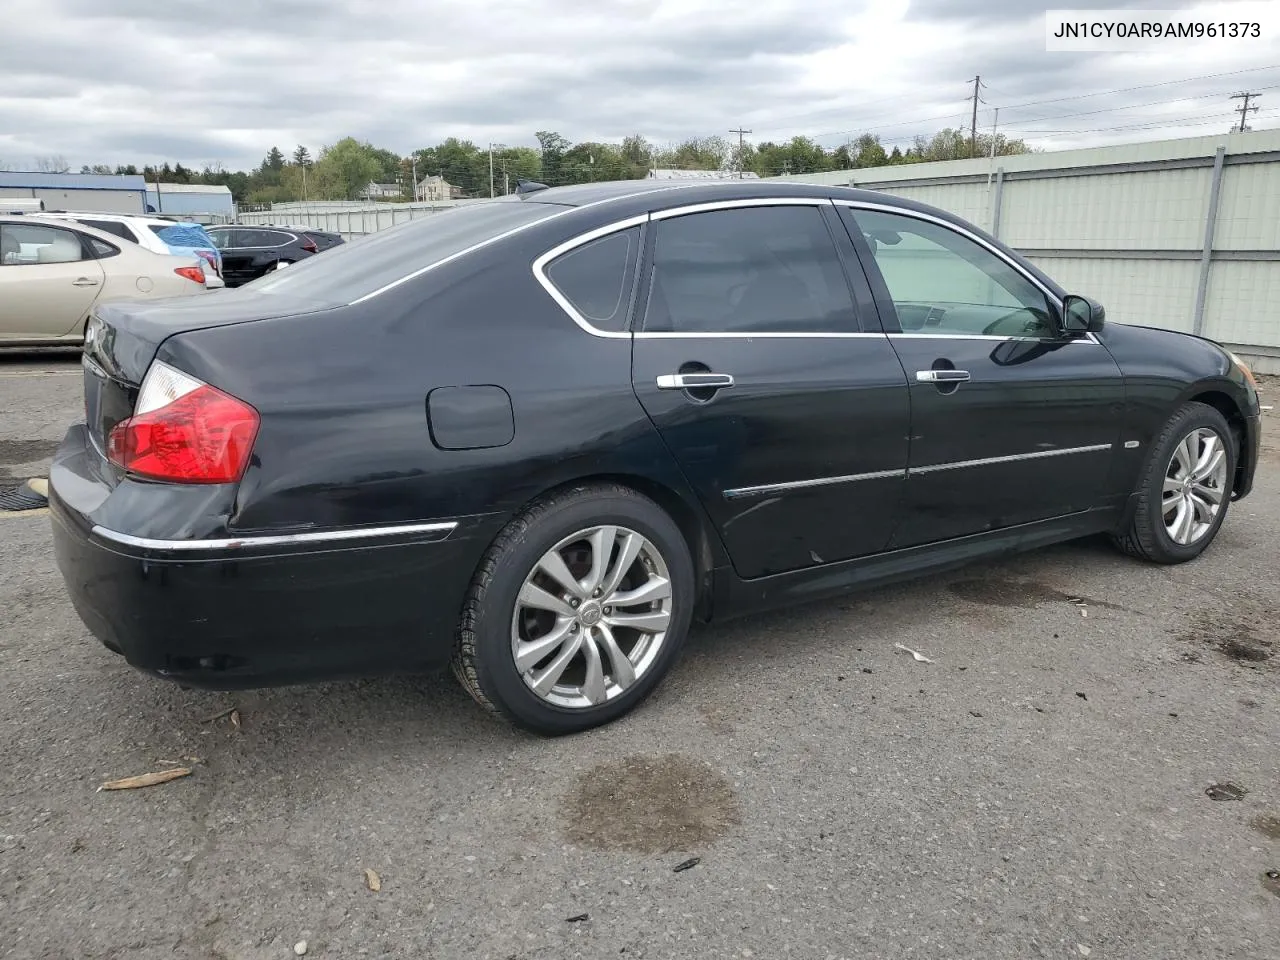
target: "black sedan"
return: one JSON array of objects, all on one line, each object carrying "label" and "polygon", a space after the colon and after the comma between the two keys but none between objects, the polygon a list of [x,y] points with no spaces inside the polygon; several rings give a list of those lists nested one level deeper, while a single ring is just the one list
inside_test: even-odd
[{"label": "black sedan", "polygon": [[240,286],[279,269],[293,264],[342,243],[341,235],[294,227],[256,226],[208,226],[207,231],[223,256],[223,274],[227,287]]},{"label": "black sedan", "polygon": [[615,719],[637,705],[671,668],[693,621],[726,618],[936,571],[978,558],[1105,532],[1128,553],[1157,564],[1190,561],[1210,546],[1232,501],[1249,494],[1259,451],[1259,403],[1249,370],[1216,343],[1180,333],[1105,322],[1101,305],[1066,292],[1032,264],[975,227],[922,204],[845,188],[742,182],[677,186],[646,181],[546,189],[462,207],[373,235],[222,296],[102,307],[89,327],[84,357],[87,422],[70,428],[50,472],[50,496],[58,562],[75,607],[92,632],[136,667],[191,685],[221,689],[430,669],[448,663],[480,704],[536,732],[568,733]]}]

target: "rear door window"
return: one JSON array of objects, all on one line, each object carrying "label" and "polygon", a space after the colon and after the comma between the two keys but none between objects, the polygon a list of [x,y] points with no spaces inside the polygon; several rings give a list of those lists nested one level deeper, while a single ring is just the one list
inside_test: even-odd
[{"label": "rear door window", "polygon": [[858,331],[851,291],[845,278],[836,247],[819,208],[811,205],[770,205],[687,214],[660,220],[656,225],[652,276],[644,326],[645,331],[689,333],[828,333]]},{"label": "rear door window", "polygon": [[35,224],[0,223],[0,265],[25,265],[67,263],[87,259],[80,234],[71,230]]}]

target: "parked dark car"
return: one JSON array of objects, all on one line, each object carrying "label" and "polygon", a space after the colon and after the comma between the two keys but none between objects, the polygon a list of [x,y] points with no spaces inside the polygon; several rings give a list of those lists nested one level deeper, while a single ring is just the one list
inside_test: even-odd
[{"label": "parked dark car", "polygon": [[1066,292],[1034,265],[983,232],[935,208],[869,191],[746,181],[678,186],[641,182],[544,189],[452,210],[369,236],[226,297],[102,307],[91,326],[84,357],[87,422],[70,428],[49,474],[57,559],[75,607],[92,632],[135,666],[191,685],[221,689],[434,668],[448,662],[479,703],[532,730],[561,734],[616,719],[640,702],[673,664],[692,621],[732,617],[948,568],[978,558],[1104,532],[1135,557],[1166,564],[1193,560],[1213,541],[1231,502],[1250,493],[1259,450],[1259,403],[1250,372],[1220,345],[1185,334],[1105,322],[1101,305]]},{"label": "parked dark car", "polygon": [[283,267],[299,262],[342,242],[340,235],[294,228],[287,229],[273,226],[210,226],[207,231],[223,255],[223,276],[227,286],[234,287],[242,285]]}]

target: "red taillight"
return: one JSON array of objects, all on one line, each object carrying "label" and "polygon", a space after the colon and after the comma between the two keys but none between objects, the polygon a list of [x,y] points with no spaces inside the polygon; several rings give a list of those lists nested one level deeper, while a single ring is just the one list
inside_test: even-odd
[{"label": "red taillight", "polygon": [[247,467],[260,421],[257,411],[251,406],[161,362],[154,363],[144,379],[133,416],[116,424],[108,436],[107,458],[127,472],[150,479],[186,483],[229,483],[238,481]]},{"label": "red taillight", "polygon": [[315,242],[310,238],[303,238],[301,245],[302,249],[314,254],[318,252],[318,248]]},{"label": "red taillight", "polygon": [[203,285],[206,281],[205,273],[201,267],[197,266],[186,266],[175,268],[174,272],[178,275]]}]

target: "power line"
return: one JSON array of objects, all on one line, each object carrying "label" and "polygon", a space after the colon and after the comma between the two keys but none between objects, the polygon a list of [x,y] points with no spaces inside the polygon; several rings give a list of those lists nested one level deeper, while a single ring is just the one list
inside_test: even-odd
[{"label": "power line", "polygon": [[1244,133],[1248,128],[1246,123],[1248,114],[1258,112],[1258,106],[1250,107],[1250,99],[1259,97],[1259,93],[1255,92],[1246,91],[1232,95],[1231,100],[1240,99],[1244,102],[1238,110],[1240,117],[1238,132]]},{"label": "power line", "polygon": [[1003,109],[1010,110],[1028,106],[1077,100],[1118,93],[1123,93],[1209,79],[1280,69],[1280,63],[1265,66],[1184,78],[1109,90],[1104,90],[1091,93],[1005,105]]}]

